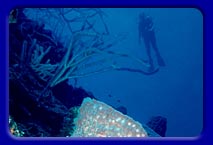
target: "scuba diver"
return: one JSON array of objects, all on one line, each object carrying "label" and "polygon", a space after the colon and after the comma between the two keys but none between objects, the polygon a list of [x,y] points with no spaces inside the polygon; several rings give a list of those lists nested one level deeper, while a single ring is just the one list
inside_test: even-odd
[{"label": "scuba diver", "polygon": [[139,43],[140,45],[142,38],[143,40],[145,45],[148,58],[149,64],[150,64],[149,71],[153,71],[154,70],[154,66],[153,61],[151,54],[151,45],[152,47],[156,54],[157,60],[159,66],[165,66],[165,63],[162,57],[161,56],[157,46],[156,40],[154,27],[153,26],[153,22],[151,17],[146,15],[143,13],[142,12],[139,16],[139,28],[138,26],[139,34]]}]

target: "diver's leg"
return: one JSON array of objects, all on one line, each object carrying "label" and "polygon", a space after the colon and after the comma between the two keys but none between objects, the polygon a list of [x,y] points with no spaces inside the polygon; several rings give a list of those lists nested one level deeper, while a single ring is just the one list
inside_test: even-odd
[{"label": "diver's leg", "polygon": [[151,56],[151,43],[149,39],[144,39],[146,50],[149,62],[150,65],[149,70],[150,71],[152,71],[154,68],[153,60]]},{"label": "diver's leg", "polygon": [[152,33],[150,39],[153,49],[158,57],[159,55],[160,57],[160,53],[157,46],[155,34],[154,32],[150,32]]},{"label": "diver's leg", "polygon": [[159,66],[165,66],[165,63],[163,59],[160,54],[159,50],[157,46],[156,39],[154,32],[153,32],[152,36],[151,39],[152,37],[151,42],[152,46],[154,51],[155,51],[158,63]]}]

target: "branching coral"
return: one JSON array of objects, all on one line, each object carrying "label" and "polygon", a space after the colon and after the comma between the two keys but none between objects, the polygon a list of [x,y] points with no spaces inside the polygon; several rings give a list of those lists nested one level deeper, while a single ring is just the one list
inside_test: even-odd
[{"label": "branching coral", "polygon": [[[49,46],[44,47],[34,41],[30,47],[30,49],[34,48],[34,51],[32,52],[30,65],[35,72],[39,75],[41,79],[47,81],[48,83],[46,88],[55,86],[59,83],[69,79],[84,77],[95,74],[111,70],[128,71],[132,72],[136,72],[148,75],[154,73],[158,70],[157,69],[152,72],[147,72],[140,69],[135,69],[122,66],[118,64],[118,58],[128,59],[137,63],[141,64],[143,66],[148,67],[148,64],[144,61],[133,56],[128,54],[118,52],[112,49],[116,44],[125,39],[123,36],[117,37],[112,41],[106,41],[105,37],[110,37],[108,28],[103,18],[105,14],[99,9],[35,9],[37,10],[31,9],[27,11],[37,12],[43,16],[49,16],[51,23],[46,22],[45,25],[49,25],[49,27],[56,27],[65,26],[61,28],[62,33],[67,30],[69,35],[70,40],[66,39],[64,42],[65,53],[60,62],[54,63],[50,63],[51,59],[48,59],[44,62],[43,58],[49,54],[52,48]],[[55,38],[66,36],[68,35],[63,34],[59,34],[57,30],[52,28],[55,41],[59,41]],[[103,25],[102,32],[98,31],[98,29],[95,24],[96,20],[99,20]],[[76,24],[74,25],[73,23],[77,23],[81,24],[78,29]],[[26,44],[24,44],[22,48],[26,48]],[[69,43],[69,46],[66,44]]]},{"label": "branching coral", "polygon": [[46,54],[50,51],[51,47],[50,45],[45,51],[43,47],[38,44],[37,43],[33,53],[31,57],[31,62],[30,64],[33,70],[39,75],[42,80],[47,81],[51,78],[52,78],[57,67],[57,64],[50,64],[49,59],[44,63],[41,63],[42,60]]}]

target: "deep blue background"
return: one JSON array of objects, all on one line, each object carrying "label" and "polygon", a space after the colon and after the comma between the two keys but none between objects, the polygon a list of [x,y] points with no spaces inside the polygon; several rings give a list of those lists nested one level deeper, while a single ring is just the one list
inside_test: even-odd
[{"label": "deep blue background", "polygon": [[[144,12],[152,17],[154,22],[154,27],[157,41],[157,45],[161,55],[165,62],[166,66],[164,67],[160,67],[160,71],[152,75],[146,75],[125,71],[112,71],[101,73],[87,77],[79,78],[77,85],[78,87],[82,87],[88,91],[92,92],[98,99],[110,105],[117,107],[123,105],[127,108],[128,116],[142,123],[146,123],[152,116],[161,115],[167,118],[167,126],[166,137],[189,137],[198,136],[202,130],[203,124],[203,18],[202,14],[198,9],[192,8],[105,8],[101,8],[107,15],[104,19],[110,31],[110,36],[116,35],[124,33],[126,38],[111,48],[111,50],[122,53],[123,52],[138,58],[142,58],[147,60],[147,56],[146,49],[143,42],[138,43],[138,15],[142,12]],[[144,66],[139,63],[127,58],[124,59],[114,58],[119,65],[132,68],[138,68],[145,69]],[[151,51],[152,56],[155,66],[156,66],[155,52]],[[101,28],[101,25],[93,25],[99,28]]]},{"label": "deep blue background", "polygon": [[[210,44],[212,40],[211,39],[212,28],[211,13],[210,9],[212,5],[210,0],[203,1],[199,0],[184,0],[172,1],[172,3],[168,1],[155,1],[153,0],[146,3],[139,2],[133,1],[129,1],[117,2],[109,0],[106,2],[90,1],[82,2],[70,2],[62,1],[57,2],[49,1],[44,1],[46,2],[39,0],[35,1],[7,1],[7,4],[1,4],[0,13],[0,33],[0,67],[0,89],[1,98],[0,103],[0,142],[8,143],[12,144],[13,143],[20,144],[39,143],[41,140],[27,141],[20,141],[14,140],[8,136],[7,131],[7,118],[6,120],[7,112],[7,77],[8,73],[7,68],[7,43],[7,24],[7,18],[10,10],[15,7],[20,6],[29,7],[27,6],[40,7],[42,6],[47,7],[55,6],[59,7],[70,6],[70,7],[77,6],[82,7],[86,6],[88,7],[92,6],[109,7],[154,7],[195,7],[200,8],[204,15],[204,129],[202,135],[197,140],[188,138],[171,138],[163,139],[166,141],[157,142],[160,144],[169,144],[173,143],[180,144],[178,143],[193,144],[211,144],[211,131],[212,127],[211,122],[212,122],[211,113],[212,100],[211,96],[213,96],[211,89],[212,75],[211,77],[212,71],[211,67],[212,57],[211,59],[212,52]],[[77,144],[86,142],[82,141],[71,141],[55,140],[53,141],[49,140],[45,143],[58,144],[64,144],[75,143]],[[154,140],[150,139],[142,142],[146,142],[146,144],[152,144],[156,143],[157,139]],[[122,144],[127,143],[133,143],[133,141],[126,141],[122,141]],[[102,145],[104,143],[110,143],[107,141],[101,141]],[[134,141],[136,143],[140,143],[140,141]],[[96,141],[95,143],[100,143]],[[114,142],[113,140],[109,142]]]}]

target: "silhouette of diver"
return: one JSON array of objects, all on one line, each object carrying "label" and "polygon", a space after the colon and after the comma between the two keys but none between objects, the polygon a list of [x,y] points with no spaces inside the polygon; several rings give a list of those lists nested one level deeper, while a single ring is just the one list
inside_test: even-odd
[{"label": "silhouette of diver", "polygon": [[139,34],[139,42],[140,44],[142,39],[143,39],[146,49],[146,50],[148,57],[149,65],[150,63],[149,71],[153,71],[154,70],[154,66],[153,61],[151,54],[151,45],[156,54],[157,60],[159,66],[165,66],[165,63],[162,57],[161,56],[157,46],[155,34],[155,30],[154,30],[152,18],[149,16],[147,16],[143,13],[142,12],[139,16],[139,28],[138,26]]}]

